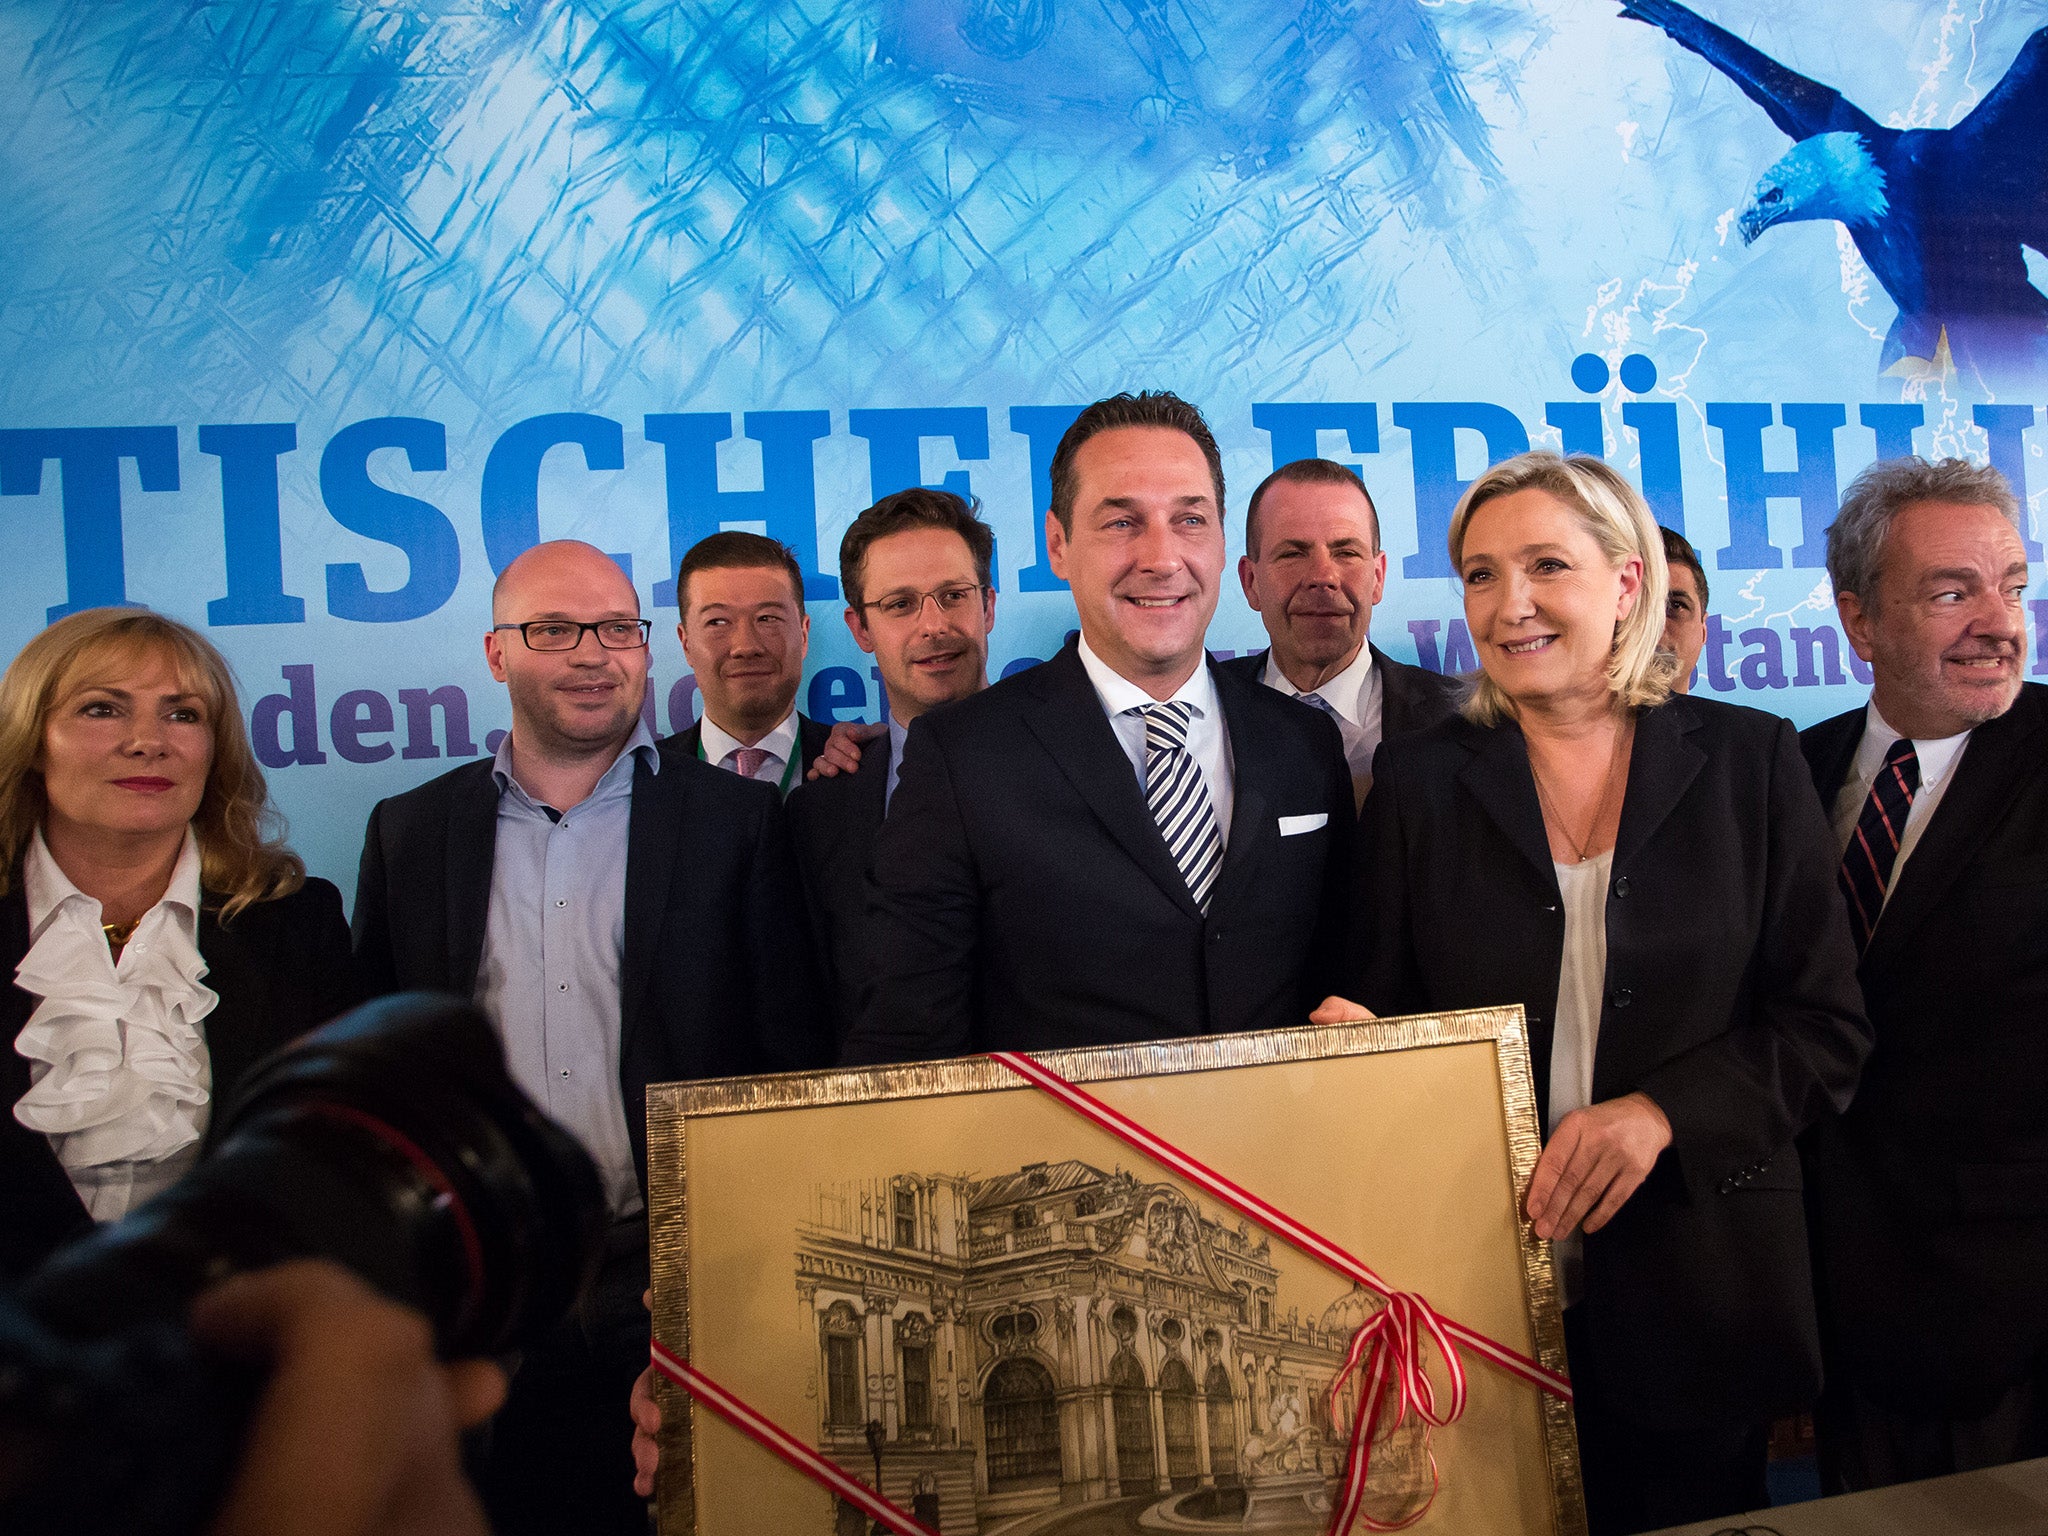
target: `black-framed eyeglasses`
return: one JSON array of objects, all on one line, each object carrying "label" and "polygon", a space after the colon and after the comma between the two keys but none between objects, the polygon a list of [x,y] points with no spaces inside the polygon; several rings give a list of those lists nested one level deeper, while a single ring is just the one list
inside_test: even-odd
[{"label": "black-framed eyeglasses", "polygon": [[651,631],[651,621],[644,619],[610,619],[592,622],[545,619],[520,623],[495,624],[493,631],[518,630],[528,649],[545,652],[570,651],[578,648],[585,632],[595,633],[601,647],[613,650],[628,650],[645,648]]},{"label": "black-framed eyeglasses", "polygon": [[982,584],[959,583],[949,585],[927,592],[905,591],[892,592],[861,605],[893,621],[907,621],[921,615],[926,600],[934,602],[942,616],[952,616],[963,612],[987,590]]}]

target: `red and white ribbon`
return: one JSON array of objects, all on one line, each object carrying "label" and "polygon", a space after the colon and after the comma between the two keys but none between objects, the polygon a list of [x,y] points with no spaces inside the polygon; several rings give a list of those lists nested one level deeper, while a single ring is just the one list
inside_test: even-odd
[{"label": "red and white ribbon", "polygon": [[[1422,1505],[1392,1525],[1361,1515],[1373,1438],[1391,1385],[1396,1428],[1414,1414],[1428,1428],[1446,1426],[1463,1414],[1467,1384],[1459,1346],[1468,1348],[1541,1389],[1569,1402],[1573,1392],[1568,1378],[1466,1326],[1442,1317],[1419,1296],[1395,1291],[1357,1257],[1026,1054],[997,1051],[992,1058],[1141,1153],[1176,1172],[1226,1206],[1380,1297],[1387,1305],[1355,1332],[1344,1368],[1330,1390],[1334,1419],[1338,1393],[1363,1361],[1365,1386],[1353,1424],[1342,1493],[1333,1512],[1331,1536],[1343,1536],[1357,1519],[1373,1530],[1391,1530],[1415,1523],[1433,1502],[1438,1473],[1431,1453],[1432,1491]],[[1424,1336],[1434,1343],[1450,1385],[1450,1402],[1441,1412],[1420,1351]]]},{"label": "red and white ribbon", "polygon": [[[1355,1373],[1364,1372],[1359,1411],[1354,1415],[1340,1496],[1333,1510],[1331,1536],[1345,1536],[1355,1521],[1374,1531],[1398,1530],[1419,1521],[1432,1504],[1441,1479],[1427,1433],[1458,1420],[1466,1405],[1467,1385],[1461,1345],[1567,1402],[1573,1397],[1569,1378],[1461,1324],[1443,1317],[1418,1295],[1395,1291],[1352,1254],[1022,1052],[996,1052],[990,1057],[1148,1157],[1167,1166],[1233,1210],[1381,1298],[1385,1306],[1355,1331],[1343,1367],[1329,1389],[1332,1420],[1339,1416],[1342,1390]],[[939,1536],[936,1532],[858,1480],[656,1341],[651,1344],[653,1367],[691,1393],[694,1400],[900,1536]],[[1390,1396],[1397,1430],[1412,1415],[1422,1422],[1432,1481],[1430,1493],[1418,1507],[1389,1524],[1361,1512],[1369,1478],[1371,1447]],[[1423,1358],[1424,1339],[1434,1345],[1450,1386],[1449,1402],[1441,1409]]]},{"label": "red and white ribbon", "polygon": [[689,1392],[693,1399],[800,1471],[819,1482],[899,1536],[935,1536],[939,1534],[875,1490],[865,1485],[655,1340],[650,1347],[653,1367]]}]

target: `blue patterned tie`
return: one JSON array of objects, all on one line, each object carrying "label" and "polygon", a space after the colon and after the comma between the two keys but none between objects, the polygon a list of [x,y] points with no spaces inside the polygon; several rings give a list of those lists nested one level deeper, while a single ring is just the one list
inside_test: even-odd
[{"label": "blue patterned tie", "polygon": [[1860,954],[1868,945],[1881,912],[1914,795],[1919,787],[1919,764],[1912,740],[1901,738],[1893,743],[1878,771],[1844,855],[1839,877]]},{"label": "blue patterned tie", "polygon": [[1197,906],[1205,913],[1222,861],[1223,845],[1204,775],[1185,745],[1193,705],[1180,701],[1137,707],[1146,727],[1146,797],[1148,806]]}]

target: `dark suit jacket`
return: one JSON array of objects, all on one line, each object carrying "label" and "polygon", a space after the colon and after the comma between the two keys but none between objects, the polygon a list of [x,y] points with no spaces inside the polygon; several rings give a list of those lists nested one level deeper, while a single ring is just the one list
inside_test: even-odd
[{"label": "dark suit jacket", "polygon": [[[250,1065],[274,1049],[342,1012],[355,1001],[340,893],[326,880],[310,879],[293,894],[246,908],[224,926],[219,919],[217,896],[205,895],[196,937],[209,971],[203,981],[220,999],[200,1026],[209,1053],[214,1111],[225,1103]],[[10,980],[29,947],[27,904],[19,885],[0,901],[0,961],[10,979],[0,998],[0,1138],[0,1205],[0,1274],[19,1279],[66,1240],[94,1226],[45,1136],[19,1124],[11,1110],[30,1087],[30,1062],[11,1048],[38,1001]]]},{"label": "dark suit jacket", "polygon": [[[2011,711],[1974,729],[1948,788],[1896,882],[1859,967],[1877,1045],[1856,1097],[1844,1116],[1815,1128],[1807,1147],[1828,1353],[1867,1397],[1918,1416],[1976,1417],[2004,1391],[2048,1362],[2048,688],[2027,683]],[[1824,803],[1831,807],[1850,771],[1866,720],[1862,708],[1810,728],[1801,739]]]},{"label": "dark suit jacket", "polygon": [[[1374,645],[1369,645],[1375,667],[1381,674],[1382,740],[1390,739],[1424,729],[1458,712],[1459,679],[1393,660]],[[1265,650],[1217,663],[1219,670],[1233,672],[1250,683],[1261,683],[1268,654]]]},{"label": "dark suit jacket", "polygon": [[835,1037],[843,1041],[859,1019],[865,999],[871,949],[867,918],[868,878],[876,840],[884,819],[887,780],[892,753],[891,738],[886,733],[864,746],[857,772],[809,781],[794,789],[785,804],[815,935],[833,1002]]},{"label": "dark suit jacket", "polygon": [[[831,1043],[820,1005],[802,897],[779,799],[771,787],[704,764],[673,737],[659,744],[660,773],[636,763],[629,823],[621,984],[620,1076],[631,1143],[645,1185],[645,1091],[648,1083],[817,1067],[831,1061]],[[366,996],[424,988],[472,998],[485,939],[499,797],[491,759],[484,757],[377,805],[370,817],[356,895],[354,934],[357,967]]]},{"label": "dark suit jacket", "polygon": [[[790,790],[804,782],[804,777],[829,738],[831,729],[830,725],[799,715],[797,742],[799,761],[796,780]],[[700,720],[666,740],[679,744],[688,757],[696,758],[701,746],[702,724]]]},{"label": "dark suit jacket", "polygon": [[[895,798],[877,842],[869,919],[874,983],[861,1021],[842,1053],[851,1063],[926,1058],[994,1049],[1045,1049],[1299,1025],[1333,977],[1353,819],[1350,781],[1335,724],[1320,712],[1228,673],[1214,672],[1234,763],[1234,806],[1223,866],[1206,917],[1191,899],[1072,641],[1053,659],[912,722]],[[1324,824],[1283,838],[1279,818],[1319,816]]]},{"label": "dark suit jacket", "polygon": [[[1845,913],[1834,885],[1834,848],[1789,723],[1754,710],[1679,696],[1639,716],[1606,907],[1607,973],[1592,1087],[1595,1102],[1641,1090],[1668,1115],[1675,1140],[1649,1179],[1608,1226],[1586,1238],[1583,1313],[1596,1360],[1584,1363],[1620,1395],[1610,1409],[1665,1428],[1757,1422],[1805,1406],[1818,1388],[1818,1354],[1795,1134],[1848,1099],[1869,1046]],[[1516,1003],[1526,1009],[1538,1105],[1546,1100],[1564,934],[1560,895],[1523,736],[1513,723],[1488,730],[1459,718],[1382,747],[1363,815],[1354,996],[1380,1015]]]}]

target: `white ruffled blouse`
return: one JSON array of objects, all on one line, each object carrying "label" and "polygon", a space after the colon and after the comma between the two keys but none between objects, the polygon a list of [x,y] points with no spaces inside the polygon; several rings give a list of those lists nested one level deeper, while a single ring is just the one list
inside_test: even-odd
[{"label": "white ruffled blouse", "polygon": [[114,1221],[175,1182],[196,1161],[211,1109],[211,1062],[199,1024],[216,1006],[219,996],[201,983],[208,969],[196,945],[201,891],[199,848],[190,831],[164,897],[143,917],[116,963],[101,927],[102,905],[79,890],[58,867],[38,830],[25,853],[23,879],[32,942],[15,975],[20,987],[41,1000],[14,1043],[18,1053],[30,1060],[31,1087],[13,1108],[19,1123],[45,1134],[94,1220]]}]

